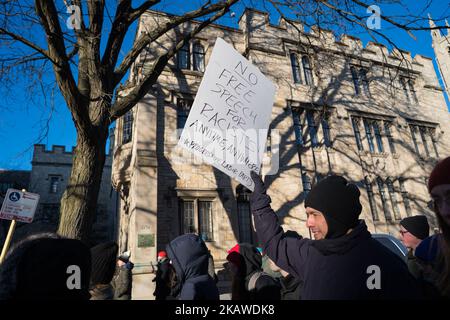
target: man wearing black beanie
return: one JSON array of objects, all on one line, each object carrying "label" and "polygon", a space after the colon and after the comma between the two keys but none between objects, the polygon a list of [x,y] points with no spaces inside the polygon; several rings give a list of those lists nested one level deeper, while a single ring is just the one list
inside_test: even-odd
[{"label": "man wearing black beanie", "polygon": [[[308,217],[307,226],[311,228],[316,240],[323,238],[331,239],[345,235],[347,232],[358,224],[358,218],[362,209],[359,199],[360,193],[357,187],[353,184],[348,184],[346,180],[340,176],[331,176],[316,184],[308,195],[305,201],[305,208],[309,208],[307,212]],[[327,225],[327,231],[326,236],[318,229],[310,217],[315,217],[314,212],[318,212],[322,213]]]},{"label": "man wearing black beanie", "polygon": [[410,248],[413,252],[421,242],[421,241],[429,236],[429,225],[426,216],[422,215],[416,215],[418,216],[413,216],[405,218],[400,221],[400,227],[401,241],[409,250]]},{"label": "man wearing black beanie", "polygon": [[359,199],[360,193],[356,185],[350,183],[342,176],[329,176],[313,186],[305,201],[307,217],[306,226],[313,232],[314,239],[287,237],[280,225],[277,216],[270,206],[271,200],[267,193],[262,179],[253,171],[251,175],[256,187],[250,197],[250,205],[258,238],[268,256],[276,265],[304,283],[302,290],[302,299],[327,299],[417,299],[422,297],[415,279],[409,274],[406,264],[388,249],[372,238],[364,221],[358,219],[362,209]]}]

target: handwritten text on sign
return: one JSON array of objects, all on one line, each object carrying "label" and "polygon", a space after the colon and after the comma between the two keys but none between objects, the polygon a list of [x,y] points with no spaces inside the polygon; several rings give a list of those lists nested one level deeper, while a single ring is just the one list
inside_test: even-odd
[{"label": "handwritten text on sign", "polygon": [[250,171],[255,171],[259,173],[266,142],[275,91],[275,86],[253,65],[222,39],[217,38],[211,57],[179,141],[179,145],[199,156],[205,161],[237,180],[250,190],[254,188],[250,175]]}]

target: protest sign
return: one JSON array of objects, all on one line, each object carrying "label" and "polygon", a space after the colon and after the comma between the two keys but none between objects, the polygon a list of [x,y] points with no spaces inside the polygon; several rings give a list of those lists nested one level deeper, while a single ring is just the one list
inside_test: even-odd
[{"label": "protest sign", "polygon": [[264,153],[275,92],[275,86],[252,64],[221,38],[217,38],[213,51],[181,136],[178,145],[201,157],[205,161],[238,181],[253,192],[254,185],[250,175],[250,171],[260,172],[261,163]]}]

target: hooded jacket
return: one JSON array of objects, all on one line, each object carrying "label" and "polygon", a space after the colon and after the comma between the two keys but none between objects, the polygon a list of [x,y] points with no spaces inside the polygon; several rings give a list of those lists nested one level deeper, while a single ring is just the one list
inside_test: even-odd
[{"label": "hooded jacket", "polygon": [[179,289],[178,300],[219,300],[219,293],[216,285],[213,279],[208,275],[208,263],[209,257],[208,250],[204,242],[196,234],[186,234],[178,237],[168,244],[166,248],[167,254],[176,272]]}]

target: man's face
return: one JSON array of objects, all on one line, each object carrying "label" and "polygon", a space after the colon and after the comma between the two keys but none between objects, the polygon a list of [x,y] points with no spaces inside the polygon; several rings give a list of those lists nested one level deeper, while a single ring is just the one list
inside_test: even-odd
[{"label": "man's face", "polygon": [[400,226],[400,239],[403,244],[409,249],[414,249],[420,244],[421,240],[412,234],[408,231],[402,226]]},{"label": "man's face", "polygon": [[433,188],[430,193],[432,198],[434,202],[435,209],[440,216],[442,217],[446,224],[450,227],[450,184],[445,184],[441,185],[438,185]]},{"label": "man's face", "polygon": [[328,226],[326,220],[324,216],[321,212],[310,207],[307,207],[306,210],[307,217],[306,226],[310,229],[313,234],[315,240],[319,240],[325,238],[328,231]]}]

